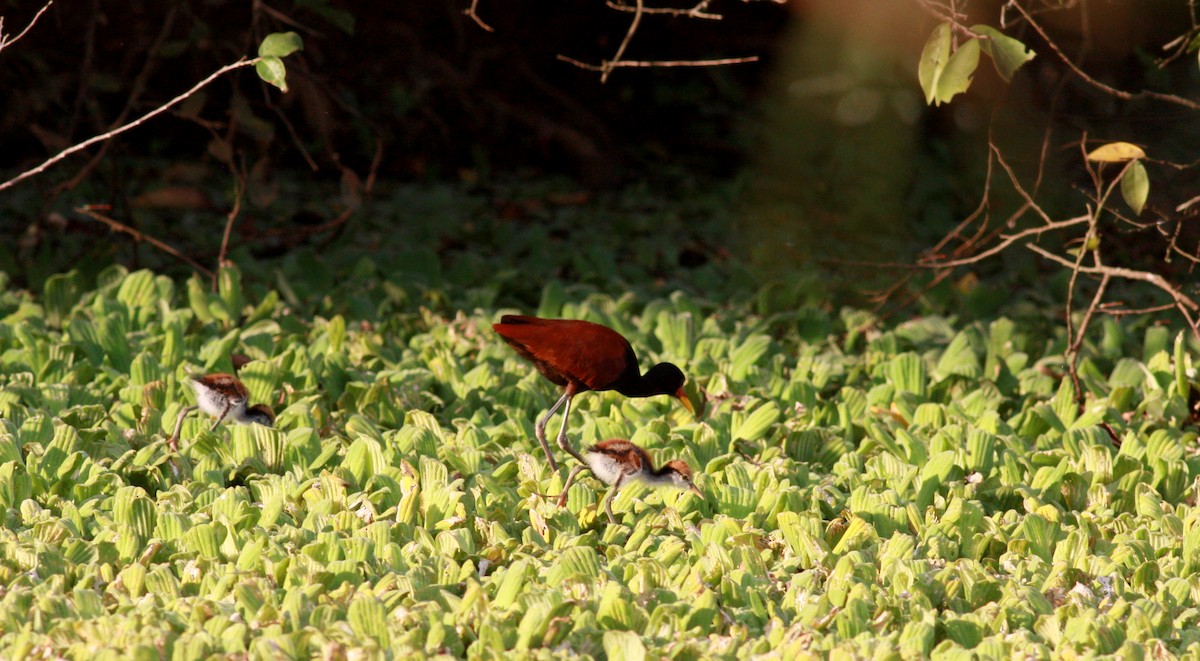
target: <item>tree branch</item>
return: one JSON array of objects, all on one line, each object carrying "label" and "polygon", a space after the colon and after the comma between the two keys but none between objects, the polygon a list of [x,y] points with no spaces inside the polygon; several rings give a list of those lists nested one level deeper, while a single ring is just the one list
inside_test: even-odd
[{"label": "tree branch", "polygon": [[162,106],[123,126],[95,136],[64,150],[37,166],[20,174],[13,178],[0,184],[0,192],[24,180],[40,173],[71,155],[83,150],[93,145],[135,128],[166,111],[186,99],[224,74],[236,69],[257,64],[261,58],[243,59],[222,67],[183,93],[172,99]]}]

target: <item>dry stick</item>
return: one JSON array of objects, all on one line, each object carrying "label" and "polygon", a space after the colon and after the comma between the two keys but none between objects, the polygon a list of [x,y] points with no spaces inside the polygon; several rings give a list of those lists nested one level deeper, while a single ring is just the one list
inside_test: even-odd
[{"label": "dry stick", "polygon": [[[1117,309],[1107,308],[1102,305],[1098,311],[1111,316],[1141,315],[1175,309],[1176,305],[1172,302],[1167,304],[1138,309]],[[1107,305],[1119,305],[1119,302],[1114,302]]]},{"label": "dry stick", "polygon": [[[10,39],[6,39],[3,35],[2,30],[0,30],[0,51],[5,48],[14,44],[26,35],[43,14],[53,4],[53,0],[48,0],[46,4],[38,11],[26,27],[16,36]],[[3,17],[0,17],[0,29],[3,25]]]},{"label": "dry stick", "polygon": [[472,0],[470,7],[462,12],[462,13],[472,19],[479,27],[487,32],[494,32],[493,28],[487,24],[478,16],[477,11],[478,0]]},{"label": "dry stick", "polygon": [[[700,60],[621,60],[639,25],[643,14],[652,13],[671,13],[670,9],[661,11],[652,8],[648,9],[644,6],[644,0],[636,0],[636,6],[616,5],[610,2],[610,6],[621,11],[633,12],[634,16],[628,29],[611,60],[605,60],[599,65],[594,65],[560,54],[556,58],[585,70],[601,72],[601,83],[606,82],[610,74],[618,67],[641,68],[706,67],[745,63],[759,61],[757,56]],[[702,9],[708,2],[702,2],[692,9]],[[689,10],[681,10],[685,16]]]},{"label": "dry stick", "polygon": [[604,71],[601,76],[601,83],[605,82],[616,64],[620,60],[639,25],[644,9],[643,0],[636,0],[636,11],[629,27],[611,62],[606,62]]},{"label": "dry stick", "polygon": [[[1096,238],[1099,220],[1108,200],[1126,172],[1133,165],[1131,160],[1125,164],[1121,171],[1113,180],[1106,191],[1100,189],[1103,183],[1097,171],[1093,177],[1099,194],[1094,212],[1090,214],[1088,228],[1071,271],[1065,307],[1065,313],[1067,336],[1070,340],[1066,354],[1068,361],[1068,370],[1075,388],[1075,398],[1082,412],[1085,401],[1084,394],[1080,385],[1077,370],[1080,349],[1096,307],[1101,302],[1111,276],[1107,275],[1103,276],[1102,281],[1077,331],[1073,331],[1072,307],[1080,268],[1087,250],[1088,243]],[[1098,245],[1092,252],[1095,266],[1103,266]],[[1081,150],[1086,150],[1086,132],[1080,141]],[[1089,163],[1087,167],[1089,172],[1093,170]]]},{"label": "dry stick", "polygon": [[594,65],[560,54],[557,59],[589,71],[608,72],[619,67],[640,68],[705,67],[757,62],[760,58],[755,56],[701,60],[657,60],[635,61],[630,60],[614,61],[605,61],[603,65]]},{"label": "dry stick", "polygon": [[918,265],[924,268],[931,268],[935,269],[948,268],[972,264],[1003,251],[1007,247],[1023,239],[1048,232],[1078,225],[1089,221],[1090,216],[1085,215],[1058,222],[1051,222],[1046,225],[1028,229],[1008,236],[1000,243],[987,250],[970,257],[946,261],[926,263]]},{"label": "dry stick", "polygon": [[1136,93],[1127,92],[1107,85],[1091,77],[1065,55],[1057,45],[1048,35],[1042,26],[1033,19],[1029,12],[1017,2],[1011,2],[1007,4],[1015,8],[1038,33],[1059,58],[1078,76],[1090,85],[1123,100],[1134,100],[1140,97],[1152,99],[1183,106],[1188,108],[1200,110],[1200,103],[1179,96],[1144,90]]},{"label": "dry stick", "polygon": [[227,220],[217,261],[217,270],[214,274],[212,284],[214,291],[217,287],[217,273],[225,263],[229,240],[234,222],[239,214],[242,201],[245,191],[245,174],[244,167],[240,168],[234,168],[235,176],[235,197],[233,207],[227,215]]},{"label": "dry stick", "polygon": [[[705,11],[712,0],[703,0],[690,9],[664,8],[643,8],[641,13],[650,14],[659,14],[711,20],[723,20],[722,15]],[[607,6],[617,11],[632,12],[637,12],[638,8],[610,0],[606,1]]]},{"label": "dry stick", "polygon": [[0,191],[7,189],[24,180],[40,173],[62,160],[99,142],[110,139],[133,128],[137,127],[181,102],[229,71],[257,64],[261,58],[243,59],[222,67],[183,93],[172,99],[164,105],[121,127],[95,136],[64,150],[37,166],[20,174],[13,178],[0,184]]},{"label": "dry stick", "polygon": [[[979,204],[976,209],[935,245],[926,252],[926,254],[937,254],[953,239],[958,236],[988,208],[990,195],[990,185],[992,177],[994,160],[991,150],[989,149],[984,190]],[[983,226],[987,224],[986,219]]]},{"label": "dry stick", "polygon": [[[1103,266],[1080,266],[1080,273],[1092,275],[1109,275],[1125,279],[1146,282],[1162,290],[1171,296],[1177,306],[1181,305],[1194,312],[1200,312],[1200,304],[1179,291],[1161,276],[1145,271],[1138,271],[1121,267]],[[1028,243],[1024,246],[1044,257],[1069,268],[1073,267],[1073,263],[1032,243]]]},{"label": "dry stick", "polygon": [[[1103,266],[1099,267],[1094,266],[1090,267],[1080,267],[1080,272],[1086,274],[1107,275],[1149,283],[1169,294],[1173,298],[1175,308],[1180,311],[1197,341],[1200,341],[1200,325],[1192,316],[1191,312],[1200,312],[1200,304],[1185,295],[1176,289],[1167,281],[1157,274],[1118,267]],[[1028,242],[1025,247],[1052,261],[1071,268],[1073,263],[1034,244]]]},{"label": "dry stick", "polygon": [[85,205],[77,208],[75,210],[107,225],[112,230],[128,234],[139,242],[144,241],[158,249],[179,259],[198,271],[209,277],[214,277],[214,273],[178,250],[154,237],[142,233],[120,222],[102,215],[89,206]]}]

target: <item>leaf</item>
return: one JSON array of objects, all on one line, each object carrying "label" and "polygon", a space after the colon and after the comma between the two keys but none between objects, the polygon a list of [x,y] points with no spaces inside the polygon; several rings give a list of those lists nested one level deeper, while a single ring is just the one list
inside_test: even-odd
[{"label": "leaf", "polygon": [[76,271],[72,270],[68,273],[52,275],[46,281],[43,287],[43,303],[46,313],[46,324],[60,329],[63,321],[79,298],[79,279]]},{"label": "leaf", "polygon": [[741,381],[745,379],[751,367],[753,367],[766,352],[772,339],[766,335],[755,335],[748,338],[737,347],[731,354],[732,367],[730,377],[736,381]]},{"label": "leaf", "polygon": [[972,81],[972,76],[978,65],[980,50],[980,44],[978,39],[972,39],[962,44],[959,48],[951,57],[937,82],[935,101],[943,103],[949,102],[955,95],[967,91]]},{"label": "leaf", "polygon": [[1146,154],[1142,148],[1127,142],[1114,142],[1103,145],[1087,154],[1087,159],[1094,162],[1122,162],[1145,158]]},{"label": "leaf", "polygon": [[277,57],[268,56],[261,59],[255,66],[256,72],[261,79],[266,82],[277,87],[283,92],[287,93],[288,89],[286,82],[286,70],[282,61]]},{"label": "leaf", "polygon": [[291,31],[280,33],[273,33],[266,36],[259,46],[258,54],[263,57],[283,58],[303,48],[302,38],[297,33]]},{"label": "leaf", "polygon": [[232,314],[235,320],[240,316],[243,300],[240,269],[234,263],[229,262],[219,268],[218,277],[218,294],[224,302],[226,307]]},{"label": "leaf", "polygon": [[924,362],[920,356],[911,352],[907,352],[898,355],[885,366],[885,376],[895,387],[898,392],[909,392],[923,398],[927,392],[927,369]]},{"label": "leaf", "polygon": [[950,26],[948,22],[943,22],[934,28],[923,49],[918,68],[918,76],[919,82],[925,94],[927,104],[933,104],[936,94],[936,84],[950,57]]},{"label": "leaf", "polygon": [[954,96],[968,89],[974,72],[978,65],[980,46],[979,39],[971,39],[962,44],[957,51],[951,54],[951,29],[949,23],[943,23],[935,27],[924,47],[918,68],[918,78],[926,97],[926,103],[932,105],[949,102]]},{"label": "leaf", "polygon": [[1130,207],[1136,215],[1140,215],[1148,198],[1149,186],[1148,174],[1142,162],[1138,160],[1129,165],[1121,180],[1120,188],[1123,199]]},{"label": "leaf", "polygon": [[1006,81],[1010,81],[1016,70],[1036,56],[1035,52],[1020,41],[1004,34],[1000,31],[990,26],[984,25],[973,25],[970,30],[991,38],[981,41],[981,48],[991,57],[999,75]]},{"label": "leaf", "polygon": [[605,654],[610,661],[643,661],[646,657],[646,649],[639,636],[635,633],[628,631],[605,631],[602,640]]},{"label": "leaf", "polygon": [[733,439],[743,439],[749,441],[757,440],[777,421],[781,414],[779,407],[775,402],[769,402],[759,406],[739,424],[735,425],[732,435]]},{"label": "leaf", "polygon": [[1188,401],[1191,387],[1187,377],[1187,371],[1186,367],[1187,359],[1185,336],[1183,331],[1180,331],[1175,339],[1174,350],[1175,391],[1184,401]]},{"label": "leaf", "polygon": [[347,613],[347,618],[352,631],[359,637],[372,639],[385,649],[390,645],[390,637],[386,619],[386,610],[382,601],[374,595],[367,593],[356,595],[349,607]]}]

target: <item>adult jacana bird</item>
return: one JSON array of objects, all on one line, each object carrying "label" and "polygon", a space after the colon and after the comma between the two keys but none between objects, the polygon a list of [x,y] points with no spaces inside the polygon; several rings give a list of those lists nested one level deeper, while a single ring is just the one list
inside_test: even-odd
[{"label": "adult jacana bird", "polygon": [[690,412],[695,413],[692,404],[683,391],[686,376],[672,363],[658,363],[642,375],[633,348],[624,337],[612,329],[602,325],[580,320],[550,319],[517,315],[505,315],[492,328],[524,358],[530,361],[546,379],[564,388],[564,394],[536,424],[536,436],[544,451],[552,470],[557,471],[558,467],[545,436],[545,427],[551,416],[565,404],[561,426],[557,441],[559,446],[580,461],[585,461],[571,446],[567,438],[567,426],[572,398],[581,392],[614,390],[628,397],[646,397],[665,394],[678,398]]},{"label": "adult jacana bird", "polygon": [[569,488],[578,473],[585,469],[589,470],[604,483],[613,487],[604,501],[604,506],[610,523],[616,523],[610,504],[622,486],[633,481],[640,481],[650,486],[664,486],[690,490],[703,498],[703,493],[694,485],[691,468],[682,460],[668,461],[659,468],[655,468],[649,455],[645,450],[626,440],[620,439],[610,439],[596,444],[586,449],[583,458],[584,465],[575,466],[569,474],[559,498],[559,506],[565,504]]}]

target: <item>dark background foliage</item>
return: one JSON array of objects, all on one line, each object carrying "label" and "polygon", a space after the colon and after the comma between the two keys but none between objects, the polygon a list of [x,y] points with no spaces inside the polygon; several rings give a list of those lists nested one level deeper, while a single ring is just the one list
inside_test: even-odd
[{"label": "dark background foliage", "polygon": [[[265,34],[292,29],[304,37],[305,49],[287,59],[290,93],[281,94],[244,70],[225,76],[162,117],[63,163],[0,197],[0,225],[16,241],[0,248],[0,268],[35,286],[45,275],[78,264],[82,255],[134,264],[151,256],[72,210],[80,204],[102,204],[113,217],[208,260],[216,256],[227,214],[238,208],[235,242],[264,258],[325,244],[349,233],[422,222],[410,216],[338,223],[344,211],[400,182],[448,182],[491,201],[480,213],[543,222],[546,207],[588,203],[631,186],[647,186],[667,200],[722,186],[729,188],[720,230],[662,236],[685,261],[708,261],[732,252],[776,275],[799,267],[823,269],[833,287],[886,282],[894,276],[856,262],[904,260],[941,238],[980,204],[989,138],[1005,151],[1017,174],[1030,182],[1042,163],[1041,203],[1053,214],[1077,214],[1088,199],[1078,140],[1132,140],[1163,161],[1186,164],[1195,150],[1194,112],[1143,100],[1122,102],[1075,77],[1038,34],[1020,26],[1013,32],[1040,55],[1008,85],[984,62],[968,95],[935,109],[920,104],[914,61],[934,21],[921,4],[881,7],[868,2],[717,2],[721,22],[648,15],[630,44],[624,59],[671,60],[758,55],[758,63],[712,68],[620,69],[608,79],[560,60],[559,54],[594,64],[614,55],[632,16],[596,2],[484,2],[477,8],[490,33],[463,13],[469,3],[421,1],[362,5],[316,0],[277,3],[213,2],[55,3],[29,34],[0,54],[0,89],[8,90],[0,131],[6,179],[87,137],[112,129],[162,104],[221,66],[252,55]],[[1186,28],[1189,18],[1183,3],[1107,4],[1084,16],[1081,3],[1044,14],[1056,44],[1098,81],[1124,89],[1155,89],[1186,96],[1198,86],[1194,55],[1159,66],[1163,43]],[[1180,227],[1187,246],[1198,224],[1170,210],[1196,190],[1194,168],[1152,169],[1152,193],[1144,235],[1122,225],[1109,228],[1123,259],[1186,279],[1191,263],[1161,261],[1161,237]],[[980,265],[972,275],[999,276],[1004,289],[1039,285],[1043,267],[1028,255]],[[886,100],[868,123],[856,126],[837,114],[862,91]],[[469,245],[471,217],[442,224],[431,250]],[[7,34],[24,27],[39,3],[3,1]],[[1001,2],[970,4],[971,20],[998,25]],[[997,219],[1021,200],[996,184],[991,199]],[[497,185],[512,178],[557,180],[541,193]]]}]

